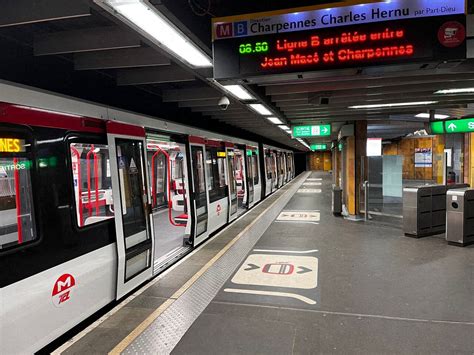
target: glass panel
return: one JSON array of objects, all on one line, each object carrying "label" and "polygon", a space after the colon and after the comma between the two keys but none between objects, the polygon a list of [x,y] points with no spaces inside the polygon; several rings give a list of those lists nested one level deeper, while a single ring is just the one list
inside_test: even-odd
[{"label": "glass panel", "polygon": [[0,153],[0,250],[18,245],[35,240],[37,238],[35,228],[32,194],[31,175],[32,161],[26,157],[15,154],[15,156],[7,157]]},{"label": "glass panel", "polygon": [[116,142],[120,189],[122,201],[122,220],[125,240],[127,248],[142,242],[149,238],[146,231],[147,226],[146,222],[145,207],[147,202],[146,193],[146,189],[143,179],[143,146],[142,142],[117,139]]},{"label": "glass panel", "polygon": [[252,156],[252,165],[253,165],[252,169],[253,173],[254,185],[260,184],[259,183],[259,175],[258,162],[258,158],[255,152],[254,152]]},{"label": "glass panel", "polygon": [[75,196],[77,223],[79,227],[85,226],[106,220],[114,216],[113,206],[112,187],[108,146],[104,145],[83,143],[71,143],[70,148]]}]

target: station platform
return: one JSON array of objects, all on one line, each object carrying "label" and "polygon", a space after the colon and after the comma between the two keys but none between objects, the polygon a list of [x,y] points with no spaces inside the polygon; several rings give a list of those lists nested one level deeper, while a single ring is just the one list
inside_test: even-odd
[{"label": "station platform", "polygon": [[419,239],[405,238],[400,228],[390,225],[348,221],[331,214],[331,175],[324,173],[306,172],[275,193],[174,266],[135,293],[106,315],[56,350],[56,354],[112,353],[135,354],[245,354],[388,353],[474,353],[474,347],[474,292],[472,247],[458,248],[447,246],[442,236]]}]

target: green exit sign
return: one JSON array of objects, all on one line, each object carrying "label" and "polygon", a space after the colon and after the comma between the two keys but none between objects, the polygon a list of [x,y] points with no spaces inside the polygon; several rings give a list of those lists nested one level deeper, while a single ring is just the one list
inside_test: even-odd
[{"label": "green exit sign", "polygon": [[311,150],[316,151],[324,151],[328,149],[328,148],[327,144],[315,144],[310,146]]},{"label": "green exit sign", "polygon": [[465,133],[474,132],[474,118],[469,118],[465,119],[431,122],[431,128],[432,134],[442,134],[446,133],[450,134],[455,133]]},{"label": "green exit sign", "polygon": [[308,125],[304,126],[294,126],[293,129],[293,137],[298,138],[306,137],[325,136],[330,136],[331,134],[331,125]]},{"label": "green exit sign", "polygon": [[446,133],[459,133],[474,132],[474,118],[467,118],[469,119],[453,120],[445,121],[445,127]]}]

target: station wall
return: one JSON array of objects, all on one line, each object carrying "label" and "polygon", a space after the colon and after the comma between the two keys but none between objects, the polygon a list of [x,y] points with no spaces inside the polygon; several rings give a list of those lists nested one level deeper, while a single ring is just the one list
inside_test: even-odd
[{"label": "station wall", "polygon": [[331,152],[327,151],[329,152],[313,152],[309,154],[308,161],[308,169],[310,170],[321,171],[328,171],[332,170],[332,156]]}]

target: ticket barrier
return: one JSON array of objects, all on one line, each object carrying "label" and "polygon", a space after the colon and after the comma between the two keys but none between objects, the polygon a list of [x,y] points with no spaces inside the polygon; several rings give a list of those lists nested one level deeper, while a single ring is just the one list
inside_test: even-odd
[{"label": "ticket barrier", "polygon": [[446,240],[450,245],[465,246],[474,242],[474,189],[463,188],[461,189],[454,189],[447,192],[447,205]]},{"label": "ticket barrier", "polygon": [[454,184],[452,185],[426,185],[415,187],[408,187],[403,189],[403,231],[406,236],[418,238],[426,236],[444,233],[446,230],[446,195],[448,190],[469,187],[467,184]]}]

